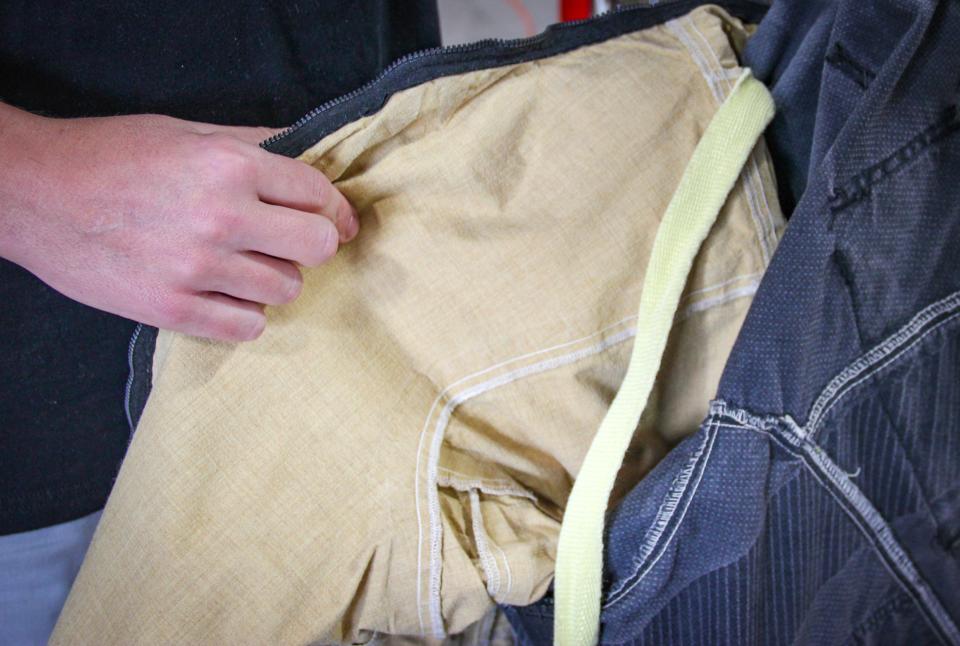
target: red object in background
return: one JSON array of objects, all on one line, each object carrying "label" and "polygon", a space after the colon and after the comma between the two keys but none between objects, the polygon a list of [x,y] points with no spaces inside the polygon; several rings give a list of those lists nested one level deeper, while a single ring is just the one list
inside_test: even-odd
[{"label": "red object in background", "polygon": [[593,0],[560,0],[560,17],[563,22],[583,19],[591,17],[593,12]]}]

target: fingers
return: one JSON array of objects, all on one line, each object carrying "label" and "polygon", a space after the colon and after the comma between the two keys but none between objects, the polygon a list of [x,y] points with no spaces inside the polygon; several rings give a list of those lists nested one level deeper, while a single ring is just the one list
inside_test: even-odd
[{"label": "fingers", "polygon": [[300,294],[302,279],[299,269],[292,263],[250,252],[230,254],[229,259],[220,264],[212,265],[201,275],[195,275],[186,290],[164,302],[157,325],[195,336],[201,336],[226,341],[247,341],[259,337],[265,326],[264,305],[277,305],[290,302]]},{"label": "fingers", "polygon": [[340,241],[345,242],[355,238],[359,228],[356,211],[323,173],[303,162],[268,152],[254,145],[273,132],[267,128],[228,127],[205,124],[193,124],[198,133],[209,137],[204,150],[214,161],[211,165],[241,181],[245,190],[248,186],[265,203],[326,217],[336,226]]},{"label": "fingers", "polygon": [[356,211],[323,173],[300,161],[262,151],[258,158],[259,169],[257,191],[260,199],[267,203],[322,215],[328,218],[336,225],[341,241],[345,242],[354,238],[358,232],[359,224]]},{"label": "fingers", "polygon": [[192,335],[233,342],[252,340],[260,336],[267,324],[262,305],[217,293],[201,293],[181,296],[167,308],[167,313],[163,320],[156,322],[160,326]]},{"label": "fingers", "polygon": [[250,214],[240,220],[233,229],[234,243],[239,249],[255,251],[276,258],[293,261],[308,267],[320,265],[330,259],[337,251],[339,244],[339,232],[329,219],[285,207],[257,203]]},{"label": "fingers", "polygon": [[299,295],[303,282],[299,269],[293,263],[256,253],[246,252],[232,255],[228,262],[218,266],[202,281],[198,288],[211,292],[218,292],[244,300],[269,305],[280,305],[292,301]]}]

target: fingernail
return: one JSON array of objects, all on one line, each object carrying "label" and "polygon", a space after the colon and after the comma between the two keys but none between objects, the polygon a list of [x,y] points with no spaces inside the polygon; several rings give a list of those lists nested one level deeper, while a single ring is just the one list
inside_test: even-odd
[{"label": "fingernail", "polygon": [[356,212],[351,208],[347,221],[344,226],[344,241],[350,241],[356,236],[359,230],[359,221]]}]

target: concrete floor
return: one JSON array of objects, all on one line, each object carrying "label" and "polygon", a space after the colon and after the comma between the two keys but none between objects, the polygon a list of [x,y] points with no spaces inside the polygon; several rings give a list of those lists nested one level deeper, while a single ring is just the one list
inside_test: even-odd
[{"label": "concrete floor", "polygon": [[[472,42],[488,38],[518,38],[526,36],[523,21],[513,6],[520,2],[507,0],[438,0],[443,45],[448,45]],[[534,33],[538,33],[551,23],[558,21],[558,0],[521,0],[533,20]]]}]

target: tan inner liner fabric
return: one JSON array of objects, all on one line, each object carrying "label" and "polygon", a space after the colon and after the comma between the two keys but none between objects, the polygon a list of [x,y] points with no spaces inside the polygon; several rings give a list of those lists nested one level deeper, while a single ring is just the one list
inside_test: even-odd
[{"label": "tan inner liner fabric", "polygon": [[[361,213],[362,233],[326,266],[305,272],[303,295],[290,306],[269,309],[267,331],[254,343],[231,345],[161,333],[153,393],[56,632],[53,643],[319,643],[376,639],[377,633],[440,636],[465,630],[498,603],[523,605],[541,598],[551,581],[560,520],[575,474],[627,367],[639,291],[658,223],[702,132],[740,73],[730,36],[743,40],[742,27],[717,8],[700,8],[682,19],[542,60],[441,78],[395,94],[381,110],[331,133],[300,157],[330,176]],[[783,227],[767,152],[761,143],[756,150],[695,262],[650,404],[634,439],[613,498],[619,498],[702,419],[747,308]]]}]

